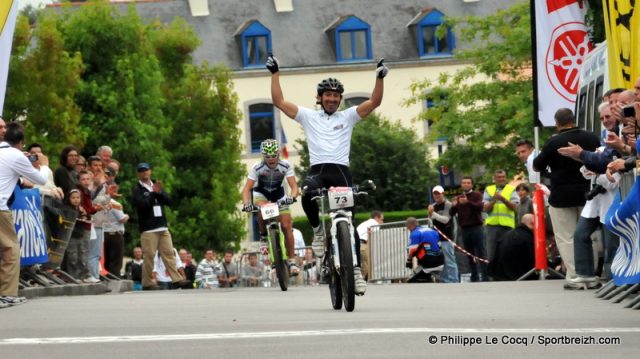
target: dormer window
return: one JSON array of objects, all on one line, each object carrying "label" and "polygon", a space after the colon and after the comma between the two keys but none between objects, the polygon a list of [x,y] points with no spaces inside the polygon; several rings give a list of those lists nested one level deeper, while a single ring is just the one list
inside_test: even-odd
[{"label": "dormer window", "polygon": [[372,60],[371,32],[370,25],[353,15],[348,15],[338,18],[324,30],[329,36],[336,53],[336,58],[337,62],[351,62]]},{"label": "dormer window", "polygon": [[448,26],[443,35],[439,36],[438,29],[443,23],[444,18],[444,14],[438,10],[433,8],[428,8],[423,10],[407,25],[415,36],[418,44],[418,52],[420,57],[452,56],[455,45],[453,33]]},{"label": "dormer window", "polygon": [[268,53],[272,50],[271,34],[270,30],[256,20],[250,20],[246,22],[236,31],[235,36],[238,38],[241,45],[243,65],[245,67],[260,67],[265,64]]}]

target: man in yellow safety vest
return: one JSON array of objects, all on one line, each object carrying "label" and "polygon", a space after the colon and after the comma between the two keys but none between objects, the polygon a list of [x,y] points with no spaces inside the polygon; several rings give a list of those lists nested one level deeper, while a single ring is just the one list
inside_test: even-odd
[{"label": "man in yellow safety vest", "polygon": [[485,229],[486,233],[485,237],[487,253],[489,261],[493,261],[497,240],[504,234],[515,227],[516,219],[516,210],[519,200],[515,187],[507,183],[507,173],[503,170],[499,169],[494,172],[494,184],[487,186],[484,193],[484,211],[488,214],[485,223]]}]

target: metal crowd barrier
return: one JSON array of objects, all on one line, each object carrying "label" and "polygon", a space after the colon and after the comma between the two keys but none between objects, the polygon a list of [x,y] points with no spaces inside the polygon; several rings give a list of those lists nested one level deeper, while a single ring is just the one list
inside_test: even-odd
[{"label": "metal crowd barrier", "polygon": [[[249,254],[257,254],[259,262],[262,262],[265,266],[265,272],[262,277],[258,287],[268,287],[277,286],[277,279],[274,278],[275,274],[271,273],[273,271],[268,263],[269,256],[264,252],[263,247],[268,247],[267,242],[255,242],[256,244],[251,250],[240,253],[240,257],[237,261],[238,271],[240,279],[239,284],[240,287],[247,287],[247,281],[243,274],[243,268]],[[290,277],[289,285],[296,286],[317,285],[317,280],[310,280],[307,271],[305,271],[301,259],[298,262],[298,267],[300,270],[299,275],[294,277]],[[305,252],[303,251],[310,247],[304,246],[306,247],[296,247],[295,252],[296,254]]]},{"label": "metal crowd barrier", "polygon": [[[380,281],[403,280],[407,279],[412,271],[405,266],[407,258],[407,247],[409,234],[404,221],[397,222],[385,223],[371,227],[368,242],[369,246],[370,264],[369,281]],[[419,219],[418,224],[423,225],[432,226],[431,219]]]}]

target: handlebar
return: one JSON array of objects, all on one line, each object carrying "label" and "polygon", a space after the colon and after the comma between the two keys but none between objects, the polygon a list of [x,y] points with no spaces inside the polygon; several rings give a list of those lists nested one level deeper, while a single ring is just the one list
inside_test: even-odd
[{"label": "handlebar", "polygon": [[[360,185],[356,185],[352,187],[346,187],[351,189],[354,195],[368,195],[368,191],[375,191],[376,187],[375,183],[371,180],[367,180],[364,184]],[[308,186],[302,187],[302,195],[311,194],[313,195],[312,200],[320,199],[326,196],[329,190],[328,188],[309,189]]]},{"label": "handlebar", "polygon": [[[256,213],[260,211],[261,206],[256,205],[252,205],[252,209],[250,211],[246,211],[243,209],[244,212],[251,213]],[[278,206],[279,209],[282,210],[283,206],[288,206],[288,204],[284,204],[281,200],[279,200],[275,202]],[[293,198],[293,203],[296,203],[298,199],[294,198]]]}]

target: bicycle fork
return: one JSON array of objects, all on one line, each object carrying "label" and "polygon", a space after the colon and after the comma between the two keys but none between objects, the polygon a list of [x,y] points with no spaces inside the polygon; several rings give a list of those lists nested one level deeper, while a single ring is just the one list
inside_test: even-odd
[{"label": "bicycle fork", "polygon": [[340,266],[340,246],[338,241],[337,232],[338,223],[344,222],[348,225],[350,237],[352,259],[352,263],[357,264],[357,259],[355,247],[355,242],[354,229],[351,223],[351,212],[338,211],[330,213],[330,217],[332,223],[330,231],[332,242],[331,244],[333,248],[333,262],[335,267],[339,272]]},{"label": "bicycle fork", "polygon": [[[273,241],[276,241],[279,243],[279,251],[280,255],[283,260],[287,260],[288,258],[286,251],[286,248],[284,234],[280,225],[278,224],[270,224],[267,228],[268,234],[269,234],[268,238],[269,258],[271,261],[271,263],[275,263],[274,249],[273,246],[277,244]],[[279,238],[271,238],[272,228],[278,231]]]}]

